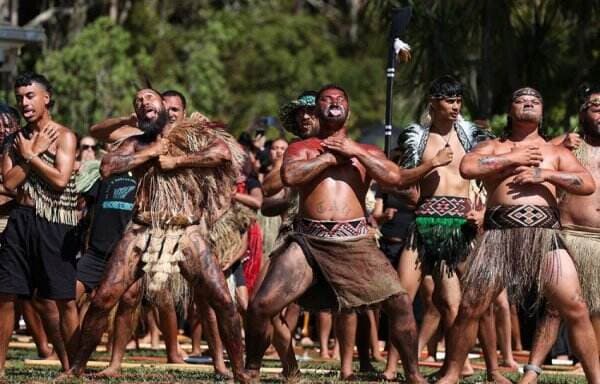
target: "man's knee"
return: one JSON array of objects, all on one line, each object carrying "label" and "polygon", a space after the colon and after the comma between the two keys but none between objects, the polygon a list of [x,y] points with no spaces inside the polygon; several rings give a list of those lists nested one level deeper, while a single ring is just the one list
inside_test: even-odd
[{"label": "man's knee", "polygon": [[91,308],[87,311],[96,311],[109,312],[117,303],[119,298],[117,294],[113,289],[101,287],[94,296],[91,301]]},{"label": "man's knee", "polygon": [[460,305],[460,300],[454,301],[450,300],[447,296],[435,294],[433,297],[433,302],[435,306],[440,312],[450,316],[455,317],[458,313]]}]

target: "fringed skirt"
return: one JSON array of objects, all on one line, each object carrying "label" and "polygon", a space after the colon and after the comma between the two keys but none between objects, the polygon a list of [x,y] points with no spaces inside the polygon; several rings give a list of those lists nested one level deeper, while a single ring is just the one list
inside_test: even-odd
[{"label": "fringed skirt", "polygon": [[426,274],[437,274],[443,271],[450,275],[456,271],[460,263],[464,261],[472,247],[471,245],[476,236],[476,228],[465,219],[466,215],[471,209],[470,200],[466,198],[446,196],[435,196],[423,200],[415,212],[416,218],[407,241],[407,247],[413,250],[417,250],[423,270]]},{"label": "fringed skirt", "polygon": [[600,315],[600,228],[596,228],[571,225],[564,225],[560,235],[569,253],[574,259],[577,269],[582,290],[591,315]]},{"label": "fringed skirt", "polygon": [[554,251],[563,248],[558,232],[560,228],[559,213],[556,208],[546,206],[526,205],[507,205],[488,208],[485,213],[484,226],[485,231],[467,260],[467,270],[462,279],[465,292],[497,292],[506,287],[512,302],[523,303],[532,291],[536,294],[534,308],[540,301],[545,284],[557,278]]}]

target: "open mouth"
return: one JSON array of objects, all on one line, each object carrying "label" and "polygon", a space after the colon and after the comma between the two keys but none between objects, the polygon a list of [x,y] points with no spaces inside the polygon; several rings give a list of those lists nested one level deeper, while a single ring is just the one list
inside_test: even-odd
[{"label": "open mouth", "polygon": [[29,118],[33,116],[34,114],[34,110],[24,110],[23,113],[23,117],[25,118]]},{"label": "open mouth", "polygon": [[327,112],[328,112],[327,115],[331,117],[338,117],[342,116],[343,112],[343,108],[337,106],[333,106],[329,108]]}]

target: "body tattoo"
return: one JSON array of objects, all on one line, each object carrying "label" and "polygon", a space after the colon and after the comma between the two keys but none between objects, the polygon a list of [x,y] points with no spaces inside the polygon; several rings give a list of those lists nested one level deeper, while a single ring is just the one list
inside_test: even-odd
[{"label": "body tattoo", "polygon": [[556,182],[565,186],[569,186],[575,188],[579,188],[583,185],[583,181],[582,180],[579,176],[571,174],[556,174],[558,175],[554,175],[550,176],[550,180]]},{"label": "body tattoo", "polygon": [[480,168],[484,168],[490,170],[498,170],[503,168],[511,164],[510,160],[502,157],[492,156],[484,156],[479,159],[478,163]]}]

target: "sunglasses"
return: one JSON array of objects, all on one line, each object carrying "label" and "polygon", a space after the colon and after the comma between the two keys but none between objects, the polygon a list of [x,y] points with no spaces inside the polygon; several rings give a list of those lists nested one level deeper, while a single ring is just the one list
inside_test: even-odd
[{"label": "sunglasses", "polygon": [[82,150],[87,150],[91,149],[95,150],[97,149],[97,145],[89,145],[85,144],[81,145],[81,147]]}]

